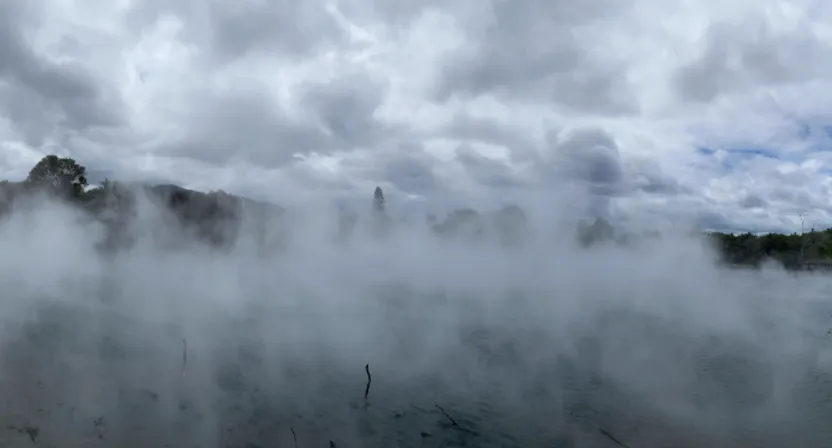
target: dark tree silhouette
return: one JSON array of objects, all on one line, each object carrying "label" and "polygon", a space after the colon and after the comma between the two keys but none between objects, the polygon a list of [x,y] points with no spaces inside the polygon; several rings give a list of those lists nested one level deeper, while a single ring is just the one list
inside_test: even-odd
[{"label": "dark tree silhouette", "polygon": [[85,167],[80,165],[72,158],[60,158],[55,155],[48,155],[42,159],[31,169],[26,181],[32,186],[48,189],[52,192],[65,197],[71,197],[76,198],[82,195],[87,185],[86,172]]},{"label": "dark tree silhouette", "polygon": [[613,240],[615,231],[608,221],[602,218],[596,218],[593,224],[589,225],[583,221],[579,222],[578,227],[578,239],[581,244],[586,247],[598,243]]},{"label": "dark tree silhouette", "polygon": [[468,208],[454,210],[439,224],[432,227],[437,234],[447,237],[464,237],[475,238],[481,236],[484,231],[484,223],[481,214],[474,209]]},{"label": "dark tree silhouette", "polygon": [[383,191],[381,187],[377,186],[374,191],[373,204],[373,210],[375,213],[382,214],[385,212],[385,207],[386,203]]},{"label": "dark tree silhouette", "polygon": [[[0,181],[0,218],[14,212],[14,203],[27,200],[32,191],[46,190],[81,208],[92,218],[106,225],[109,233],[102,245],[114,250],[129,246],[132,240],[131,225],[136,216],[137,193],[146,193],[153,204],[169,211],[184,231],[183,235],[222,248],[232,248],[242,227],[243,216],[249,216],[257,235],[258,249],[266,247],[265,253],[284,246],[287,236],[284,229],[272,233],[269,223],[280,221],[286,212],[281,206],[233,195],[220,191],[209,193],[195,191],[172,185],[129,185],[107,180],[98,188],[87,191],[86,169],[73,159],[49,155],[38,161],[23,182]],[[794,269],[832,269],[832,228],[824,230],[787,234],[776,233],[756,234],[747,232],[742,234],[694,229],[691,234],[702,237],[715,248],[722,263],[736,267],[757,267],[771,260]],[[453,211],[441,222],[431,215],[424,222],[434,234],[443,238],[478,241],[493,237],[510,246],[524,241],[530,229],[525,212],[518,206],[511,205],[484,215],[473,209],[465,208]],[[659,232],[632,233],[622,228],[616,229],[607,221],[599,218],[589,222],[583,220],[578,224],[577,239],[584,247],[600,243],[636,247],[663,238]],[[399,221],[387,213],[385,195],[381,187],[375,187],[370,220],[371,231],[380,238],[395,231]],[[338,218],[339,240],[347,239],[359,217],[351,212],[342,211]]]},{"label": "dark tree silhouette", "polygon": [[389,231],[392,230],[392,222],[386,213],[386,201],[382,188],[377,186],[374,191],[373,200],[371,222],[372,230],[376,237],[382,237],[388,234]]}]

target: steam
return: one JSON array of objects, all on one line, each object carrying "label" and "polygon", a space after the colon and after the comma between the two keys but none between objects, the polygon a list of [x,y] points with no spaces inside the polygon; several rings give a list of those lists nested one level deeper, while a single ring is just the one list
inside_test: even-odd
[{"label": "steam", "polygon": [[[16,429],[37,428],[37,442],[59,446],[286,446],[399,446],[420,446],[424,439],[451,440],[471,446],[616,446],[821,446],[832,410],[828,337],[830,314],[827,280],[820,276],[794,276],[774,266],[757,273],[727,271],[716,266],[714,253],[704,241],[688,235],[668,235],[633,247],[603,246],[579,248],[572,231],[551,220],[551,210],[526,209],[531,222],[525,243],[508,249],[489,239],[478,244],[434,238],[421,223],[403,224],[380,240],[364,219],[349,242],[336,242],[334,213],[312,209],[289,212],[296,218],[269,223],[277,250],[262,252],[248,222],[234,250],[214,250],[188,241],[148,200],[142,200],[131,231],[137,238],[133,248],[105,257],[93,250],[104,231],[73,208],[42,200],[14,211],[0,226],[0,282],[3,292],[0,350],[0,419]],[[0,433],[4,446],[22,446],[32,431]]]}]

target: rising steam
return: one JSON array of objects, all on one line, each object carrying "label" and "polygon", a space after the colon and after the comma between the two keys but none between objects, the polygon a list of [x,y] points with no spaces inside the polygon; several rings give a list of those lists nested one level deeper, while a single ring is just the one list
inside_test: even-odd
[{"label": "rising steam", "polygon": [[667,447],[742,446],[823,446],[832,410],[828,337],[830,314],[827,280],[817,275],[795,277],[773,266],[755,274],[719,268],[709,246],[695,236],[669,234],[626,247],[613,245],[579,246],[572,228],[550,219],[552,214],[529,206],[523,241],[507,247],[488,234],[478,241],[436,238],[423,223],[402,223],[378,238],[370,209],[358,215],[351,239],[339,239],[334,212],[297,209],[267,224],[275,250],[263,251],[262,225],[244,220],[236,245],[219,251],[191,241],[149,200],[141,196],[131,229],[132,247],[104,255],[96,247],[107,232],[74,208],[45,200],[14,210],[0,226],[0,284],[3,288],[0,378],[0,417],[11,429],[0,434],[3,446],[39,445],[68,447],[231,446],[434,446],[454,442],[459,446]]}]

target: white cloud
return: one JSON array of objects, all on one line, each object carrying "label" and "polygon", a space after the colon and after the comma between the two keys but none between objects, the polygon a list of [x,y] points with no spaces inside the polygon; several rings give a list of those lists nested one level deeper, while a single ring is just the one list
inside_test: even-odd
[{"label": "white cloud", "polygon": [[622,216],[678,215],[748,229],[798,229],[797,212],[813,216],[818,225],[832,225],[829,172],[832,140],[823,128],[832,122],[832,7],[818,0],[761,0],[664,2],[647,0],[440,2],[431,0],[394,2],[359,0],[289,2],[285,0],[144,2],[80,0],[48,0],[0,4],[0,173],[21,177],[44,152],[70,154],[93,171],[134,179],[164,179],[201,188],[218,188],[282,202],[292,197],[362,197],[377,183],[387,189],[389,198],[421,197],[446,203],[503,201],[584,187],[596,193],[591,205]]}]

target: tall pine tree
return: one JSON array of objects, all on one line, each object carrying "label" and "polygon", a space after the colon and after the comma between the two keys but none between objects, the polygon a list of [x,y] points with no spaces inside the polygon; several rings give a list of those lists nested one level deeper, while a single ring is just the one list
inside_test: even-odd
[{"label": "tall pine tree", "polygon": [[377,186],[374,191],[373,204],[373,211],[377,214],[385,214],[385,207],[386,203],[383,191],[381,187]]},{"label": "tall pine tree", "polygon": [[372,219],[373,231],[377,237],[381,237],[385,235],[389,229],[389,221],[386,212],[386,201],[381,187],[376,187],[374,191],[372,210]]}]

